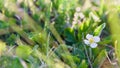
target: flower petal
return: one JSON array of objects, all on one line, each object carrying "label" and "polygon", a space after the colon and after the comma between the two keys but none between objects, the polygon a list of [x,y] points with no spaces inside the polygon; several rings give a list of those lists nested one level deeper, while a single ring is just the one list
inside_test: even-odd
[{"label": "flower petal", "polygon": [[100,41],[100,37],[98,36],[94,36],[93,38],[95,42],[99,42]]},{"label": "flower petal", "polygon": [[89,41],[90,38],[93,38],[93,35],[87,34],[86,37]]},{"label": "flower petal", "polygon": [[88,45],[89,44],[90,44],[88,40],[84,40],[84,43]]},{"label": "flower petal", "polygon": [[77,12],[80,12],[81,10],[80,6],[79,8],[78,6],[76,9]]},{"label": "flower petal", "polygon": [[98,44],[94,43],[93,43],[91,44],[90,45],[91,48],[96,48]]}]

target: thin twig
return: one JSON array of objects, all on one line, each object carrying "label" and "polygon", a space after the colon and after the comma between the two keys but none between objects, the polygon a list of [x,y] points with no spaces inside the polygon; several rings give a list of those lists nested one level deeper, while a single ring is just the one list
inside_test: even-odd
[{"label": "thin twig", "polygon": [[116,62],[112,62],[110,58],[106,52],[105,53],[108,60],[112,65],[116,65],[118,63]]},{"label": "thin twig", "polygon": [[15,46],[15,45],[11,47],[8,51],[8,53],[17,46]]}]

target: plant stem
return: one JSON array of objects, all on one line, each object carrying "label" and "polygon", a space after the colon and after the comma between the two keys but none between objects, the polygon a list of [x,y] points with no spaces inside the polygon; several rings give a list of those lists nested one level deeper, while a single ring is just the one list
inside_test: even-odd
[{"label": "plant stem", "polygon": [[88,61],[88,62],[90,66],[90,68],[93,68],[92,64],[88,55],[87,49],[85,45],[84,46],[85,51]]},{"label": "plant stem", "polygon": [[89,48],[89,52],[90,60],[92,57],[92,50],[93,49]]}]

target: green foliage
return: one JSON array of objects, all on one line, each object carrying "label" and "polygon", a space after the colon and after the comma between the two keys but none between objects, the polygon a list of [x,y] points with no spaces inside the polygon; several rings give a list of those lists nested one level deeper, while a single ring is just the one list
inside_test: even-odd
[{"label": "green foliage", "polygon": [[76,42],[75,31],[74,31],[70,28],[66,28],[64,32],[64,36],[66,37],[65,40],[70,43],[75,43]]},{"label": "green foliage", "polygon": [[23,68],[22,64],[21,63],[19,58],[17,57],[4,56],[1,56],[0,59],[1,57],[0,63],[0,67],[3,68]]},{"label": "green foliage", "polygon": [[17,37],[15,34],[11,34],[9,38],[8,36],[7,42],[8,44],[12,45],[16,44],[12,41],[15,41]]},{"label": "green foliage", "polygon": [[9,25],[10,24],[3,22],[5,21],[0,21],[0,29],[4,29],[8,27]]}]

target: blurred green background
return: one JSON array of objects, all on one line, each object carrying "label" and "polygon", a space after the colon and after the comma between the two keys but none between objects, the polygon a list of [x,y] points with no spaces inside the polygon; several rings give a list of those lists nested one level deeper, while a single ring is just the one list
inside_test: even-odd
[{"label": "blurred green background", "polygon": [[[120,66],[120,34],[120,0],[0,0],[0,68],[119,68]],[[86,34],[90,34],[94,36],[99,36],[100,38],[100,42],[98,42],[98,46],[96,48],[92,48],[84,43],[84,39],[86,39]]]}]

